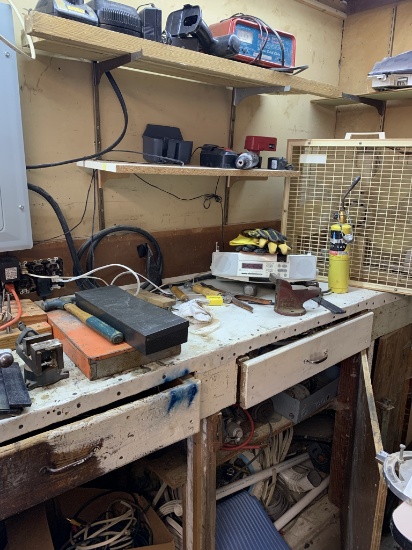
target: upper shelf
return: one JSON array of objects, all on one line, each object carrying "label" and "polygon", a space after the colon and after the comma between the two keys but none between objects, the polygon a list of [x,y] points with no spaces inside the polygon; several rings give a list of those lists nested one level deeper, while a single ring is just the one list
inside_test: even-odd
[{"label": "upper shelf", "polygon": [[[290,87],[288,93],[309,94],[325,98],[337,98],[340,94],[337,87],[309,80],[296,76],[238,62],[143,39],[34,11],[30,11],[25,18],[26,33],[37,39],[35,43],[36,49],[72,58],[101,61],[140,51],[141,55],[138,59],[126,65],[138,70],[210,84],[236,88],[257,88]],[[258,93],[265,93],[263,89]]]},{"label": "upper shelf", "polygon": [[247,170],[211,168],[200,166],[155,164],[133,163],[111,161],[89,160],[76,163],[78,166],[89,169],[98,170],[120,174],[139,174],[193,176],[232,176],[237,178],[242,177],[246,179],[256,177],[260,178],[279,177],[290,177],[299,175],[299,171],[283,170],[253,169]]},{"label": "upper shelf", "polygon": [[348,105],[354,105],[362,102],[362,99],[381,101],[412,99],[412,88],[404,88],[406,89],[401,89],[381,91],[374,92],[357,96],[359,100],[354,99],[351,97],[340,96],[335,98],[325,98],[317,100],[312,100],[313,103],[327,107],[332,107]]}]

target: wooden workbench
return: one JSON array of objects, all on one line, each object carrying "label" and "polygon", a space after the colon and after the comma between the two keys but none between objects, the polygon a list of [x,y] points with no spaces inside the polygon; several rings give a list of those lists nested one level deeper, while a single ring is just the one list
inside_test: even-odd
[{"label": "wooden workbench", "polygon": [[[250,313],[231,304],[213,309],[217,327],[211,333],[202,336],[189,332],[188,342],[182,345],[182,354],[100,380],[90,381],[66,358],[70,378],[48,387],[35,389],[30,393],[34,404],[20,415],[0,420],[0,518],[5,518],[178,441],[188,437],[188,479],[186,495],[186,548],[212,550],[213,520],[197,525],[198,510],[206,508],[214,501],[213,462],[211,457],[216,447],[216,415],[221,409],[238,401],[245,407],[249,407],[339,362],[355,356],[369,347],[372,340],[410,324],[412,311],[410,299],[393,294],[353,288],[345,295],[331,295],[327,298],[347,312],[336,316],[313,302],[306,302],[307,313],[300,317],[284,317],[275,313],[272,306],[254,306],[254,312]],[[219,282],[215,285],[241,294],[241,284]],[[258,350],[283,340],[286,344],[261,355]],[[269,287],[261,287],[259,296],[274,297]]]}]

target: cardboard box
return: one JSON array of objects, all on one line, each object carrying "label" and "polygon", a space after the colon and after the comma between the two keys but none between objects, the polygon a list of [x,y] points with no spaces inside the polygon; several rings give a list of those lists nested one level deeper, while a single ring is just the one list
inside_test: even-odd
[{"label": "cardboard box", "polygon": [[[53,523],[54,519],[58,522],[60,517],[52,518],[46,511],[50,502],[41,504],[14,516],[6,520],[6,526],[8,538],[8,545],[7,550],[55,550],[52,540],[52,532],[55,527]],[[53,499],[53,505],[61,514],[61,518],[72,517],[81,507],[85,503],[99,495],[103,496],[95,500],[81,512],[81,518],[86,521],[92,521],[107,508],[108,504],[118,498],[130,498],[130,494],[123,492],[115,492],[107,494],[104,490],[79,488],[67,492]],[[148,504],[146,500],[142,497],[135,495],[141,507],[145,510],[147,509],[146,516],[153,532],[154,545],[141,547],[132,550],[175,550],[173,537],[156,513]]]}]

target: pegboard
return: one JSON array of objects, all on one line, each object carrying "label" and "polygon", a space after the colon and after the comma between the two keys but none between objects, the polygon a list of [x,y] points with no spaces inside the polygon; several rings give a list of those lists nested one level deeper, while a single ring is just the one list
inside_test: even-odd
[{"label": "pegboard", "polygon": [[282,223],[282,228],[294,253],[310,253],[316,254],[320,280],[327,280],[328,269],[329,229],[335,212],[339,210],[342,196],[349,188],[354,178],[361,175],[361,180],[347,198],[345,204],[356,240],[351,247],[350,285],[405,294],[412,294],[412,140],[369,140],[291,140],[288,144],[288,158],[300,175],[288,179],[285,186]]}]

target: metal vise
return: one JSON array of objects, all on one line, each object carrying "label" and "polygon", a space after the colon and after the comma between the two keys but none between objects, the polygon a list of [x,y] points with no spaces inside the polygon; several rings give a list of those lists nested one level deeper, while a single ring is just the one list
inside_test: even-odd
[{"label": "metal vise", "polygon": [[19,356],[25,363],[24,370],[24,378],[28,389],[32,389],[36,387],[49,385],[61,380],[69,377],[69,372],[64,370],[63,348],[61,342],[57,339],[52,338],[50,334],[40,334],[30,327],[26,327],[24,323],[20,322],[17,327],[22,331],[16,342],[16,351]]},{"label": "metal vise", "polygon": [[277,314],[288,316],[300,316],[305,314],[306,310],[302,304],[308,300],[321,296],[321,290],[316,282],[303,282],[298,285],[294,285],[283,279],[277,278],[274,274],[270,274],[269,278],[271,282],[275,282],[275,293],[276,297],[274,309]]}]

